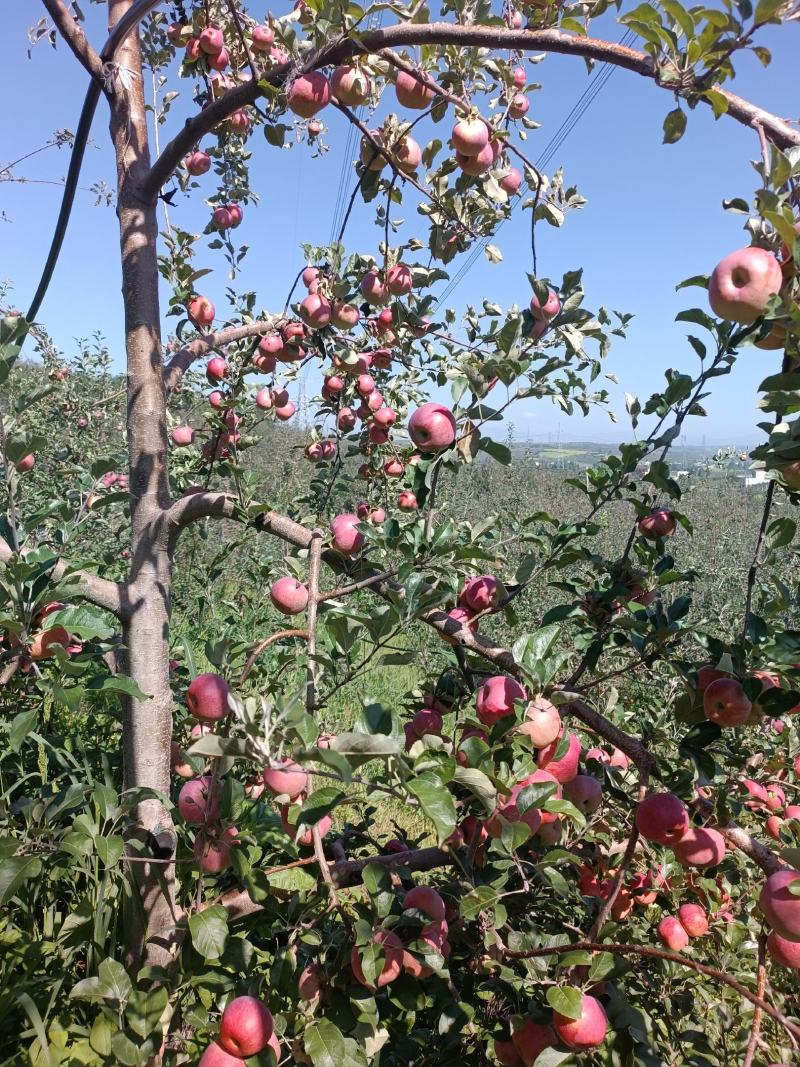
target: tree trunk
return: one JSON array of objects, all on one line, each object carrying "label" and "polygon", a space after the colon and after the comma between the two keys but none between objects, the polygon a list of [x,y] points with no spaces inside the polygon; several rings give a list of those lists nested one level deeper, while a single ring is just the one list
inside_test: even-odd
[{"label": "tree trunk", "polygon": [[[116,156],[127,367],[127,422],[132,530],[130,586],[124,629],[128,672],[147,698],[126,700],[123,731],[124,789],[149,788],[168,795],[170,787],[170,743],[172,732],[172,698],[169,681],[169,630],[172,574],[168,552],[156,535],[164,509],[169,506],[168,455],[158,292],[156,200],[148,203],[139,192],[150,165],[139,34],[134,31],[117,52],[111,104],[110,130]],[[129,962],[164,966],[170,957],[159,941],[174,924],[173,891],[175,870],[169,865],[131,864],[141,891],[141,908],[136,901],[126,927]],[[175,846],[170,815],[159,800],[145,799],[136,806],[139,836],[152,849],[154,836]],[[109,21],[112,27],[131,5],[131,0],[110,0]]]}]

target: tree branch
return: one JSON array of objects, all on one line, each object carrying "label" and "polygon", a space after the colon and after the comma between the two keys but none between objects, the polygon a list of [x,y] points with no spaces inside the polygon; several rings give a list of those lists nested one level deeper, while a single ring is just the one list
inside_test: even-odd
[{"label": "tree branch", "polygon": [[244,325],[227,328],[195,339],[175,353],[164,367],[164,382],[167,393],[171,393],[178,387],[184,374],[196,360],[201,358],[211,351],[243,339],[265,333],[274,327],[273,321],[259,320]]},{"label": "tree branch", "polygon": [[[646,54],[622,45],[591,38],[571,35],[555,29],[535,30],[504,30],[486,26],[472,26],[443,23],[421,24],[400,23],[396,25],[364,33],[357,39],[349,38],[321,49],[303,64],[298,73],[344,62],[358,54],[376,53],[388,47],[410,45],[449,45],[519,51],[542,51],[581,57],[611,64],[649,79],[674,94],[675,85],[661,84],[661,71]],[[155,198],[182,158],[200,138],[238,109],[253,103],[261,93],[256,82],[249,80],[230,90],[184,126],[164,150],[145,181],[142,193],[146,198]],[[783,149],[800,144],[800,132],[778,117],[715,85],[714,90],[723,96],[727,105],[727,114],[743,125],[751,127],[757,122],[771,142]],[[266,76],[270,84],[279,88],[296,69],[290,64],[284,64]],[[697,87],[690,83],[680,95],[685,95]],[[710,106],[708,99],[699,98]]]}]

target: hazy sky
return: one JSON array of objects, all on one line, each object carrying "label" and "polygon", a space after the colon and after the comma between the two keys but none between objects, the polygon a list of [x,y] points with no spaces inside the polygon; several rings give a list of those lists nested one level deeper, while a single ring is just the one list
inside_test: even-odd
[{"label": "hazy sky", "polygon": [[[577,184],[589,205],[569,216],[562,230],[538,225],[539,273],[559,280],[564,271],[584,266],[588,307],[604,306],[635,313],[628,340],[616,342],[605,367],[620,379],[620,387],[610,385],[621,428],[615,428],[603,412],[567,419],[549,403],[519,405],[512,414],[517,440],[617,440],[627,435],[622,393],[627,390],[644,398],[661,385],[667,365],[695,371],[697,361],[673,317],[680,308],[705,301],[702,290],[674,291],[681,278],[710,271],[723,255],[747,242],[742,217],[722,211],[723,197],[750,197],[758,182],[750,162],[759,152],[755,133],[724,117],[716,122],[706,106],[690,114],[688,132],[677,146],[662,146],[661,123],[675,102],[668,92],[618,69],[549,163],[548,171],[563,164],[568,184]],[[304,142],[282,151],[269,147],[259,132],[252,140],[254,184],[261,194],[260,206],[247,208],[237,236],[251,247],[237,287],[256,290],[263,304],[279,310],[302,259],[300,243],[327,244],[346,155],[347,121],[329,108],[324,114],[330,151],[315,160]],[[65,247],[40,317],[66,352],[75,338],[104,333],[122,370],[122,317],[116,219],[113,208],[96,207],[88,188],[100,180],[113,184],[113,164],[107,141],[107,109],[101,100]],[[4,108],[0,167],[38,148],[59,128],[76,129],[87,77],[64,45],[38,44],[28,59],[26,31],[44,8],[16,3],[5,10],[6,57],[0,75]],[[59,205],[59,182],[67,167],[67,150],[50,149],[19,165],[13,173],[31,180],[25,184],[0,182],[0,279],[13,283],[12,301],[24,310],[35,288]],[[775,369],[780,354],[747,349],[729,378],[717,380],[706,419],[687,423],[686,441],[738,445],[757,441],[756,386]],[[505,260],[491,266],[482,254],[447,302],[457,308],[487,296],[504,306],[529,300],[529,214],[519,209],[496,237]],[[790,25],[760,38],[773,50],[773,65],[765,71],[753,57],[741,56],[734,91],[789,119],[797,118],[796,73],[797,25]],[[530,113],[542,126],[528,135],[526,154],[537,160],[588,84],[586,68],[579,59],[552,56],[529,70],[544,89],[532,95]],[[382,233],[373,225],[373,205],[357,205],[344,239],[350,251],[375,252]],[[215,268],[202,290],[224,308],[225,262],[201,242],[196,264]],[[209,215],[199,196],[190,202],[179,194],[169,217],[182,228],[201,230]],[[88,36],[98,48],[102,45],[104,7],[86,4]],[[394,212],[407,221],[401,233],[420,232],[412,206]],[[178,105],[160,136],[163,144],[183,121]],[[618,41],[623,30],[605,18],[594,29]],[[353,171],[348,167],[347,190],[353,187]],[[449,127],[447,120],[435,132],[440,137]]]}]

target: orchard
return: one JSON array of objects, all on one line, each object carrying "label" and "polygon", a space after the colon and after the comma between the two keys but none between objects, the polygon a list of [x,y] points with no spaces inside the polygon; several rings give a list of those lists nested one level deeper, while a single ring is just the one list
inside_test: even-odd
[{"label": "orchard", "polygon": [[[792,0],[691,7],[663,0],[616,15],[638,48],[591,36],[605,1],[373,6],[304,0],[277,14],[234,0],[108,0],[108,39],[92,39],[77,3],[43,0],[39,36],[52,33],[85,71],[86,86],[59,215],[29,309],[5,301],[0,326],[0,447],[4,477],[0,540],[0,1050],[3,1064],[236,1067],[453,1064],[555,1067],[559,1064],[778,1067],[800,1063],[800,652],[794,507],[800,502],[800,127],[728,90],[743,53],[771,62],[760,33],[794,34],[800,10]],[[665,153],[701,108],[750,130],[755,187],[724,202],[741,232],[721,261],[695,239],[683,312],[693,373],[666,368],[664,391],[626,401],[633,439],[569,484],[572,515],[517,511],[509,520],[459,513],[453,488],[471,472],[514,460],[497,429],[522,400],[583,412],[608,400],[597,379],[629,316],[593,308],[579,269],[551,278],[536,252],[536,228],[561,225],[583,198],[532,163],[538,64],[549,52],[620,68],[619,77],[663,91]],[[709,618],[693,602],[692,529],[669,449],[738,359],[762,365],[760,441],[749,460],[768,477],[733,604]],[[126,373],[119,379],[99,342],[67,361],[48,334],[47,296],[65,282],[58,265],[90,138],[109,136],[116,167]],[[290,145],[313,170],[322,148],[354,133],[346,218],[330,245],[270,250],[297,265],[290,293],[250,291],[259,274],[245,237],[271,196],[269,155]],[[441,308],[441,282],[519,206],[533,255],[521,305],[488,294],[480,307]],[[370,247],[351,247],[346,223],[360,211],[376,222]],[[182,204],[201,210],[205,228],[182,229]],[[393,679],[377,700],[368,695],[382,670]],[[291,452],[305,472],[281,484]]]}]

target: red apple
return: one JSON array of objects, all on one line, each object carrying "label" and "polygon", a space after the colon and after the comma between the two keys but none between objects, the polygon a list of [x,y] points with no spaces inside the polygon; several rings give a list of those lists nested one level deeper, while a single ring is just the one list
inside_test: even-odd
[{"label": "red apple", "polygon": [[282,766],[268,767],[263,770],[263,781],[267,788],[276,796],[287,796],[291,802],[307,791],[308,785],[308,776],[299,765],[290,759],[286,758],[282,762]]},{"label": "red apple", "polygon": [[194,440],[195,432],[191,426],[183,425],[172,429],[171,436],[173,443],[177,446],[186,446],[192,444]]},{"label": "red apple", "polygon": [[228,370],[226,361],[221,357],[216,356],[211,358],[208,362],[206,368],[206,375],[208,380],[211,384],[215,384],[221,381],[227,376]]},{"label": "red apple", "polygon": [[[556,1044],[557,1038],[551,1026],[533,1022],[530,1018],[525,1018],[520,1025],[515,1028],[512,1034],[512,1045],[524,1067],[532,1067],[543,1050]],[[497,1051],[497,1041],[494,1047]]]},{"label": "red apple", "polygon": [[664,507],[655,509],[638,521],[637,528],[640,534],[647,539],[653,540],[674,534],[677,524],[674,516],[670,509]]},{"label": "red apple", "polygon": [[288,576],[279,579],[273,584],[270,590],[270,598],[274,607],[283,614],[294,615],[302,613],[307,607],[309,596],[307,587],[296,579]]},{"label": "red apple", "polygon": [[763,886],[758,901],[760,909],[769,923],[777,934],[791,942],[800,942],[800,896],[794,896],[789,890],[790,886],[800,882],[800,871],[792,870],[780,870],[769,876]]},{"label": "red apple", "polygon": [[194,296],[190,301],[188,307],[188,313],[190,318],[197,327],[205,327],[210,326],[215,317],[215,308],[212,302],[208,298],[201,296]]},{"label": "red apple", "polygon": [[451,410],[440,404],[429,402],[418,407],[409,420],[408,431],[412,441],[422,452],[438,452],[448,448],[454,443],[456,434],[456,422]]},{"label": "red apple", "polygon": [[[404,948],[403,943],[397,935],[390,931],[380,930],[373,935],[373,942],[380,946],[384,957],[381,971],[377,976],[377,987],[381,988],[395,980],[402,973]],[[361,984],[373,991],[377,988],[367,981],[364,975],[361,957],[358,950],[355,946],[351,952],[350,962],[354,977]]]},{"label": "red apple", "polygon": [[502,718],[513,714],[515,701],[521,701],[526,699],[526,692],[515,679],[506,675],[499,675],[488,678],[478,691],[476,702],[477,717],[486,726],[492,726]]},{"label": "red apple", "polygon": [[304,1000],[312,1000],[320,993],[322,969],[319,963],[313,962],[305,966],[298,979],[298,994]]},{"label": "red apple", "polygon": [[752,706],[739,681],[731,678],[720,678],[710,683],[704,691],[703,700],[704,713],[709,720],[725,727],[737,727],[743,725],[750,717]]},{"label": "red apple", "polygon": [[210,874],[219,874],[226,870],[231,864],[231,856],[232,848],[236,843],[238,832],[234,826],[225,829],[221,836],[209,836],[205,831],[201,831],[195,839],[193,851],[201,871]]},{"label": "red apple", "polygon": [[568,1048],[575,1050],[586,1050],[596,1048],[604,1042],[609,1023],[606,1014],[599,1000],[592,996],[583,994],[582,999],[582,1011],[579,1020],[572,1019],[557,1012],[553,1013],[553,1026],[558,1037]]},{"label": "red apple", "polygon": [[221,791],[219,782],[214,785],[212,775],[204,775],[188,781],[180,788],[177,804],[179,813],[185,822],[193,824],[212,823],[218,821],[220,813]]},{"label": "red apple", "polygon": [[339,66],[334,69],[331,78],[331,91],[334,98],[340,102],[351,107],[361,105],[367,102],[370,96],[371,84],[369,77],[359,68],[351,66]]},{"label": "red apple", "polygon": [[395,87],[398,103],[410,109],[423,110],[427,107],[434,96],[434,90],[430,88],[419,79],[404,71],[398,71]]},{"label": "red apple", "polygon": [[764,312],[771,296],[778,293],[783,282],[780,264],[772,253],[760,248],[750,246],[736,251],[725,257],[715,268],[710,278],[708,291],[710,305],[715,314],[724,319],[745,324],[753,324]]},{"label": "red apple", "polygon": [[689,817],[686,807],[678,797],[671,793],[650,793],[636,808],[635,822],[640,834],[647,840],[661,844],[671,845],[680,840],[689,829]]},{"label": "red apple", "polygon": [[413,888],[406,893],[403,903],[403,910],[415,909],[421,911],[436,923],[443,923],[446,917],[444,901],[439,893],[431,887],[422,885]]},{"label": "red apple", "polygon": [[678,919],[672,916],[667,916],[662,918],[657,927],[657,934],[662,941],[670,950],[678,952],[687,947],[690,939],[688,933]]},{"label": "red apple", "polygon": [[573,780],[577,775],[581,752],[581,742],[573,732],[568,733],[568,749],[564,755],[556,759],[555,753],[560,744],[560,737],[556,739],[549,745],[539,750],[537,754],[537,764],[553,775],[560,783],[565,784]]},{"label": "red apple", "polygon": [[228,698],[230,689],[226,681],[220,676],[214,673],[206,673],[198,676],[189,685],[186,695],[186,703],[191,714],[197,719],[208,722],[217,721],[225,717],[229,712]]},{"label": "red apple", "polygon": [[692,827],[676,842],[671,846],[677,859],[685,866],[701,868],[716,866],[724,859],[726,851],[725,840],[719,832],[711,828]]},{"label": "red apple", "polygon": [[583,774],[579,774],[565,785],[565,797],[585,814],[592,814],[601,806],[603,795],[602,785],[598,780],[591,776]]},{"label": "red apple", "polygon": [[708,918],[706,912],[700,905],[691,903],[681,904],[678,913],[678,919],[688,935],[693,938],[702,936],[708,931],[709,925]]},{"label": "red apple", "polygon": [[208,55],[213,55],[218,53],[224,48],[224,38],[222,32],[219,28],[212,26],[206,26],[201,32],[198,39],[200,49]]},{"label": "red apple", "polygon": [[224,1011],[220,1022],[219,1043],[226,1051],[244,1058],[256,1055],[266,1047],[274,1031],[272,1015],[263,1001],[251,996],[240,996],[229,1002]]},{"label": "red apple", "polygon": [[451,143],[454,150],[464,156],[471,157],[476,156],[488,144],[490,133],[489,128],[482,118],[475,116],[458,120],[454,125],[451,135]]},{"label": "red apple", "polygon": [[409,512],[417,510],[418,506],[417,498],[413,492],[405,490],[398,495],[397,502],[398,508],[402,511]]},{"label": "red apple", "polygon": [[533,748],[544,749],[553,742],[561,735],[562,725],[561,718],[557,708],[548,700],[541,696],[537,696],[528,705],[525,711],[525,718],[518,728],[519,732],[524,733],[529,737]]},{"label": "red apple", "polygon": [[298,76],[291,84],[287,94],[287,104],[290,110],[302,118],[312,118],[330,102],[330,85],[325,75],[316,70]]},{"label": "red apple", "polygon": [[773,961],[781,966],[800,971],[800,942],[785,938],[773,930],[768,935],[766,944],[768,952]]},{"label": "red apple", "polygon": [[458,600],[460,605],[465,606],[475,613],[496,609],[506,594],[505,588],[498,579],[490,575],[482,575],[468,579],[460,592]]},{"label": "red apple", "polygon": [[239,1057],[233,1055],[226,1051],[218,1042],[215,1041],[209,1044],[198,1062],[198,1067],[246,1067],[245,1061]]}]

